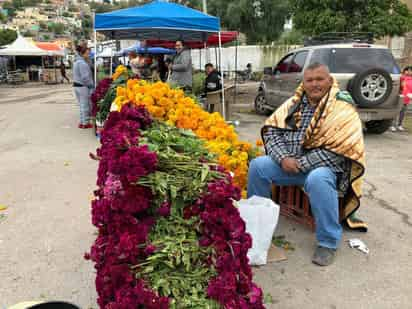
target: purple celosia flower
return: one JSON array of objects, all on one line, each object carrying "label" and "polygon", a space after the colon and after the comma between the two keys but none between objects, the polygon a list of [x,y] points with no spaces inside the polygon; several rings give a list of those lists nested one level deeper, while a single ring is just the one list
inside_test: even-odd
[{"label": "purple celosia flower", "polygon": [[157,214],[160,216],[164,217],[168,217],[170,215],[171,211],[171,203],[167,201],[164,201],[157,210]]}]

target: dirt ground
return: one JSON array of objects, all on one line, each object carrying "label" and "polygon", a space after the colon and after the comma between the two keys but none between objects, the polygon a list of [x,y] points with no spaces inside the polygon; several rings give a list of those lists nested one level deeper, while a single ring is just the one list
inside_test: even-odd
[{"label": "dirt ground", "polygon": [[[9,208],[0,212],[0,309],[26,300],[64,300],[73,302],[86,309],[97,308],[94,284],[94,271],[91,263],[83,259],[84,252],[88,250],[95,236],[90,219],[90,205],[91,193],[95,187],[97,164],[88,158],[89,151],[94,151],[98,144],[91,130],[77,130],[78,110],[70,87],[66,85],[12,88],[0,88],[0,204]],[[314,235],[308,230],[283,218],[280,219],[276,234],[285,236],[294,246],[296,250],[285,252],[289,260],[254,269],[255,279],[274,300],[266,308],[329,308],[371,308],[376,309],[411,308],[412,274],[412,188],[412,135],[407,133],[386,133],[379,136],[366,135],[367,170],[361,209],[358,214],[369,223],[369,230],[366,234],[346,232],[335,263],[328,268],[320,268],[311,264],[310,260],[315,244]],[[237,128],[242,138],[254,142],[259,136],[259,130],[264,118],[251,113],[255,85],[245,86],[241,101],[232,117],[241,122]],[[350,248],[345,241],[350,238],[361,238],[371,250],[369,256]]]}]

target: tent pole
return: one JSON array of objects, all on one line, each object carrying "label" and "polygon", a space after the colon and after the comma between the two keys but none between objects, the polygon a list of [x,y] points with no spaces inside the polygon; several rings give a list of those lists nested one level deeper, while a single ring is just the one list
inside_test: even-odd
[{"label": "tent pole", "polygon": [[41,57],[42,63],[42,74],[39,74],[39,81],[42,81],[43,83],[44,79],[45,71],[44,60],[44,56]]},{"label": "tent pole", "polygon": [[56,85],[58,82],[57,81],[57,77],[56,64],[57,56],[55,56],[54,58],[53,56],[54,63],[54,67],[55,81]]},{"label": "tent pole", "polygon": [[237,92],[237,71],[238,55],[238,38],[236,35],[235,55],[235,81],[234,98],[234,104],[236,104]]},{"label": "tent pole", "polygon": [[[224,74],[222,70],[221,69],[222,79],[222,111],[224,120],[226,120],[226,113],[225,98],[224,81]],[[221,37],[221,33],[220,30],[218,34],[219,40],[219,55],[220,53],[219,62],[219,67],[222,68],[221,64],[222,54],[222,44]]]},{"label": "tent pole", "polygon": [[200,47],[199,50],[199,70],[203,69],[202,68],[202,60],[201,62],[202,55],[202,51]]},{"label": "tent pole", "polygon": [[[96,88],[97,82],[97,33],[95,29],[94,31],[94,46],[95,50],[94,57],[94,82]],[[94,14],[94,18],[93,19],[95,24],[95,12]]]},{"label": "tent pole", "polygon": [[220,71],[220,68],[218,66],[218,61],[217,48],[216,47],[214,48],[215,54],[215,64],[218,68],[218,71]]},{"label": "tent pole", "polygon": [[111,51],[110,64],[110,78],[112,76],[113,70],[112,71],[113,63],[113,51]]}]

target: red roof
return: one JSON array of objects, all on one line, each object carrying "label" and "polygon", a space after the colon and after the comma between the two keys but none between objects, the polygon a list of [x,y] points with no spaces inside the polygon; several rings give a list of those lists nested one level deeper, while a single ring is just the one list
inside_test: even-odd
[{"label": "red roof", "polygon": [[57,43],[45,42],[38,42],[37,41],[36,46],[44,50],[49,51],[62,51],[62,50],[59,45],[55,44]]},{"label": "red roof", "polygon": [[[174,48],[175,44],[175,41],[153,40],[146,40],[147,45],[150,46],[155,47]],[[221,37],[222,45],[235,41],[239,33],[235,31],[221,31]],[[208,37],[206,44],[209,47],[214,47],[219,45],[219,39],[218,34],[214,34]],[[198,41],[185,41],[185,46],[194,49],[204,48],[204,42]]]}]

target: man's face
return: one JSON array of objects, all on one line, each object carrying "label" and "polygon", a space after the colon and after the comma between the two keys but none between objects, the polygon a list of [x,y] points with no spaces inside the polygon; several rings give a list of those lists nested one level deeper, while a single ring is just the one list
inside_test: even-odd
[{"label": "man's face", "polygon": [[207,66],[206,69],[206,74],[208,75],[213,71],[213,67],[211,66]]},{"label": "man's face", "polygon": [[332,78],[328,72],[325,67],[320,67],[313,70],[306,70],[304,73],[304,78],[303,85],[307,96],[310,101],[318,102],[324,97],[331,87],[333,82]]},{"label": "man's face", "polygon": [[175,46],[176,51],[179,52],[183,50],[183,45],[181,41],[176,41]]}]

